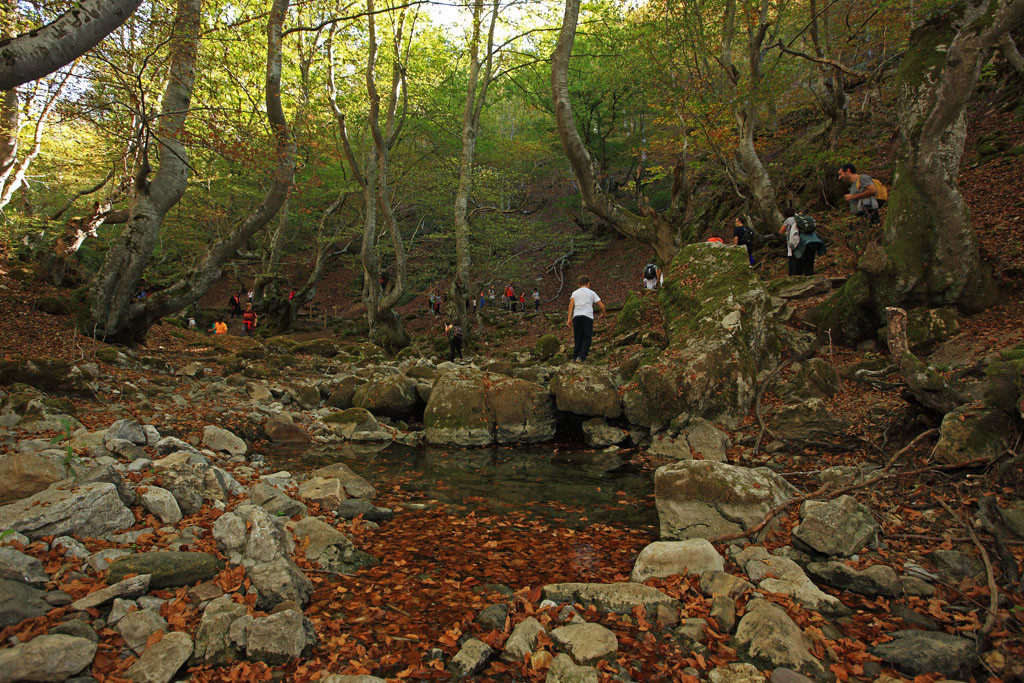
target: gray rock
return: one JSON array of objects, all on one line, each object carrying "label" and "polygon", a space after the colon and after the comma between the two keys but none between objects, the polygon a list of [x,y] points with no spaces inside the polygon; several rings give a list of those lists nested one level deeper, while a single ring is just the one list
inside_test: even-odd
[{"label": "gray rock", "polygon": [[58,486],[63,489],[68,485],[76,485],[81,486],[92,483],[110,483],[116,488],[118,496],[125,506],[136,505],[136,494],[133,486],[124,480],[120,472],[115,466],[117,462],[103,463],[101,459],[96,459],[98,465],[78,475],[77,479],[66,481]]},{"label": "gray rock", "polygon": [[7,503],[30,496],[67,477],[68,473],[60,457],[48,454],[29,452],[10,453],[0,460],[0,503]]},{"label": "gray rock", "polygon": [[517,661],[523,661],[525,656],[535,651],[539,633],[546,631],[539,621],[531,616],[516,625],[505,644],[501,659],[508,662]]},{"label": "gray rock", "polygon": [[712,598],[710,609],[710,615],[718,626],[718,630],[722,633],[731,633],[736,624],[736,604],[734,600],[726,595],[719,594]]},{"label": "gray rock", "polygon": [[726,452],[731,445],[731,441],[725,433],[706,420],[692,417],[684,431],[686,439],[691,451],[702,459],[723,462],[727,460]]},{"label": "gray rock", "polygon": [[155,589],[184,586],[211,579],[216,576],[223,566],[223,562],[212,554],[199,552],[167,551],[153,551],[149,552],[133,554],[116,560],[112,563],[106,580],[111,583],[119,581],[128,574],[147,574],[151,576],[149,587]]},{"label": "gray rock", "polygon": [[52,488],[39,492],[28,498],[0,507],[0,528],[15,530],[34,540],[47,536],[77,535],[81,537],[96,537],[131,526],[135,521],[134,515],[122,502],[114,485],[107,483],[92,483],[68,489]]},{"label": "gray rock", "polygon": [[973,643],[966,639],[939,632],[909,630],[892,633],[893,641],[874,646],[870,651],[905,674],[916,675],[938,672],[948,678],[966,680],[978,663]]},{"label": "gray rock", "polygon": [[296,541],[304,541],[308,543],[306,550],[306,558],[319,564],[321,568],[341,573],[350,573],[360,568],[380,564],[375,558],[357,549],[347,536],[317,517],[309,517],[294,524],[292,528]]},{"label": "gray rock", "polygon": [[378,416],[385,416],[397,419],[403,419],[412,415],[417,404],[418,396],[416,389],[416,380],[400,374],[393,374],[377,379],[371,379],[368,383],[361,385],[355,389],[352,402],[354,407],[363,408]]},{"label": "gray rock", "polygon": [[848,557],[856,553],[875,538],[880,528],[868,509],[851,496],[845,495],[827,502],[807,501],[801,506],[801,524],[793,530],[793,538],[812,550],[823,555]]},{"label": "gray rock", "polygon": [[244,640],[247,657],[252,660],[262,661],[272,665],[283,664],[309,652],[316,643],[316,635],[311,622],[300,612],[289,609],[265,617],[253,618],[244,618],[240,621],[246,626]]},{"label": "gray rock", "polygon": [[225,452],[233,456],[244,456],[248,449],[245,441],[226,429],[211,425],[205,425],[203,431],[202,444],[213,451]]},{"label": "gray rock", "polygon": [[769,290],[776,296],[785,299],[801,299],[829,293],[831,289],[831,282],[823,276],[789,276],[772,281],[769,286]]},{"label": "gray rock", "polygon": [[310,476],[339,479],[345,488],[346,494],[351,498],[371,500],[377,496],[375,488],[364,478],[352,470],[349,466],[342,462],[336,462],[313,471]]},{"label": "gray rock", "polygon": [[120,419],[114,422],[106,431],[103,441],[108,450],[112,450],[109,445],[111,441],[118,440],[124,440],[140,446],[147,444],[146,434],[141,425],[134,420]]},{"label": "gray rock", "polygon": [[227,513],[218,518],[213,526],[213,536],[220,550],[235,564],[247,560],[257,563],[269,561],[290,551],[288,540],[283,530],[274,518],[263,508],[252,505],[241,505],[232,512]]},{"label": "gray rock", "polygon": [[816,580],[829,586],[869,596],[880,596],[897,597],[902,591],[898,576],[893,568],[885,565],[873,565],[863,570],[856,570],[839,561],[829,561],[827,562],[811,562],[806,567],[807,573]]},{"label": "gray rock", "polygon": [[642,550],[636,560],[631,576],[631,580],[639,583],[651,577],[664,577],[676,574],[702,574],[708,571],[723,571],[724,561],[712,544],[705,539],[699,538],[682,541],[664,541],[651,543]]},{"label": "gray rock", "polygon": [[63,681],[80,672],[91,664],[96,654],[97,643],[88,639],[59,634],[38,636],[30,641],[0,650],[0,682],[4,683],[16,681]]},{"label": "gray rock", "polygon": [[247,613],[246,606],[232,601],[231,596],[225,595],[211,601],[204,611],[195,639],[193,658],[194,663],[218,665],[236,658],[238,651],[234,646],[229,634],[232,623]]},{"label": "gray rock", "polygon": [[797,602],[811,609],[828,613],[844,612],[842,604],[838,599],[822,591],[807,577],[802,568],[791,559],[770,555],[764,548],[757,546],[750,546],[737,556],[736,562],[744,567],[748,576],[761,590],[790,596]]},{"label": "gray rock", "polygon": [[352,519],[362,514],[363,519],[375,522],[380,522],[389,520],[394,516],[394,512],[390,509],[376,506],[366,500],[350,498],[342,502],[338,507],[336,512],[339,517],[346,519]]},{"label": "gray rock", "polygon": [[141,610],[127,614],[116,623],[115,630],[122,636],[127,646],[140,655],[146,648],[147,640],[156,631],[166,632],[168,623],[158,614],[151,610]]},{"label": "gray rock", "polygon": [[600,624],[588,623],[572,624],[554,629],[551,633],[552,640],[559,649],[568,654],[577,662],[586,665],[595,663],[614,654],[618,649],[618,642],[614,633]]},{"label": "gray rock", "polygon": [[69,619],[58,624],[47,632],[51,635],[63,635],[86,639],[96,643],[99,639],[98,635],[89,624],[80,619]]},{"label": "gray rock", "polygon": [[19,582],[0,578],[0,628],[17,624],[26,619],[41,616],[47,613],[51,607],[43,598],[44,593]]},{"label": "gray rock", "polygon": [[781,476],[766,468],[753,469],[708,461],[684,461],[657,468],[655,476],[655,492],[662,540],[683,540],[691,538],[709,538],[746,529],[761,521],[769,510],[794,496],[796,491]]},{"label": "gray rock", "polygon": [[295,444],[310,443],[310,437],[302,428],[295,424],[291,416],[284,413],[275,413],[268,416],[263,428],[268,438],[274,443]]},{"label": "gray rock", "polygon": [[319,504],[324,511],[335,511],[341,504],[348,497],[340,480],[332,478],[313,477],[301,483],[298,490],[298,495],[312,504]]},{"label": "gray rock", "polygon": [[584,422],[582,426],[585,441],[587,445],[593,448],[602,448],[623,443],[630,435],[625,431],[607,424],[603,418],[595,417]]},{"label": "gray rock", "polygon": [[198,454],[198,452],[193,446],[182,440],[175,437],[167,436],[159,440],[155,445],[155,449],[159,455],[165,456],[175,452],[185,452]]},{"label": "gray rock", "polygon": [[811,654],[809,641],[781,607],[757,597],[748,603],[746,612],[740,621],[735,637],[735,645],[743,658],[761,668],[786,667],[816,678],[825,674],[823,664]]},{"label": "gray rock", "polygon": [[480,627],[486,630],[503,631],[505,626],[505,622],[509,612],[507,604],[493,604],[484,608],[478,616],[476,620]]},{"label": "gray rock", "polygon": [[278,556],[273,560],[257,564],[250,569],[248,574],[258,594],[257,606],[264,610],[270,610],[281,602],[292,601],[301,606],[307,603],[313,592],[313,584],[289,557]]},{"label": "gray rock", "polygon": [[936,550],[928,556],[933,561],[939,574],[952,582],[957,583],[965,578],[976,578],[985,571],[983,563],[977,558],[955,550]]},{"label": "gray rock", "polygon": [[770,421],[771,430],[780,438],[790,440],[811,439],[822,439],[842,435],[849,427],[849,422],[834,417],[821,399],[813,398],[794,405],[783,406],[773,415]]},{"label": "gray rock", "polygon": [[598,683],[599,679],[597,670],[592,667],[580,666],[574,663],[567,654],[559,654],[553,659],[544,683]]},{"label": "gray rock", "polygon": [[42,584],[50,580],[38,559],[13,548],[5,547],[0,547],[0,579],[7,579],[28,584]]},{"label": "gray rock", "polygon": [[999,508],[1000,515],[1007,526],[1018,538],[1024,539],[1024,500],[1012,501],[1006,508]]},{"label": "gray rock", "polygon": [[173,495],[165,489],[154,486],[147,486],[146,491],[142,493],[140,497],[143,506],[164,524],[175,524],[183,518],[181,510]]},{"label": "gray rock", "polygon": [[75,539],[69,536],[59,536],[51,542],[51,549],[63,549],[65,556],[81,559],[86,559],[91,553],[87,550],[85,546]]},{"label": "gray rock", "polygon": [[252,486],[249,491],[249,498],[252,503],[261,507],[272,515],[290,518],[296,515],[305,517],[308,513],[306,505],[289,497],[278,489],[268,484],[261,482]]},{"label": "gray rock", "polygon": [[550,390],[554,394],[558,410],[588,417],[600,417],[612,419],[621,416],[621,405],[617,386],[609,371],[597,366],[581,364],[571,364],[562,367],[550,380]]},{"label": "gray rock", "polygon": [[705,596],[724,595],[736,598],[754,589],[753,585],[744,579],[721,571],[711,571],[705,573],[701,576],[699,585],[701,591]]},{"label": "gray rock", "polygon": [[131,550],[119,548],[108,548],[92,554],[87,558],[86,563],[92,568],[95,573],[100,574],[108,570],[111,563],[118,559],[132,554]]},{"label": "gray rock", "polygon": [[601,611],[623,614],[629,614],[636,606],[641,606],[653,613],[660,604],[678,610],[682,607],[680,602],[654,588],[631,582],[621,582],[608,584],[594,583],[568,583],[550,584],[543,587],[542,597],[559,604],[572,604],[579,603],[585,606],[592,605]]},{"label": "gray rock", "polygon": [[138,608],[138,604],[133,600],[128,600],[120,598],[115,598],[106,619],[107,625],[111,627],[130,612]]},{"label": "gray rock", "polygon": [[648,454],[661,458],[669,458],[677,460],[692,460],[693,456],[688,443],[684,436],[673,436],[667,433],[664,433],[653,436],[647,448]]},{"label": "gray rock", "polygon": [[128,578],[102,589],[95,591],[72,603],[71,607],[76,610],[83,611],[100,606],[117,598],[136,598],[148,592],[150,577],[148,574]]},{"label": "gray rock", "polygon": [[193,646],[192,639],[184,632],[172,632],[167,634],[156,643],[148,647],[137,661],[127,670],[127,677],[137,683],[169,683],[176,675],[192,654]]},{"label": "gray rock", "polygon": [[493,650],[479,639],[471,638],[465,641],[459,651],[452,659],[449,665],[449,669],[455,678],[462,678],[476,673],[481,670],[493,654]]}]

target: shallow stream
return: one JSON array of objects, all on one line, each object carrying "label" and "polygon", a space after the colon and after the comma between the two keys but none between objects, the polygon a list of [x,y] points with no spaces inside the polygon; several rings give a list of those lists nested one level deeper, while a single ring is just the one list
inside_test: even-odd
[{"label": "shallow stream", "polygon": [[654,505],[653,472],[630,464],[628,451],[616,454],[540,445],[483,448],[464,450],[435,447],[409,447],[396,444],[344,444],[290,449],[279,448],[266,454],[272,467],[300,474],[337,461],[344,462],[378,489],[378,504],[387,504],[388,492],[411,503],[441,503],[466,507],[467,511],[486,509],[491,512],[525,512],[570,528],[577,528],[594,523],[622,526],[656,533],[658,521]]}]

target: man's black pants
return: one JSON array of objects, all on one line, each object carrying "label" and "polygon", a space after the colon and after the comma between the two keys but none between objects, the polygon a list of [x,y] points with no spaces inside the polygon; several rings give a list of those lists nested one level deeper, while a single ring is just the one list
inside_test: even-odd
[{"label": "man's black pants", "polygon": [[593,335],[593,331],[594,319],[587,316],[582,315],[573,317],[574,347],[573,358],[581,361],[585,360],[589,352]]},{"label": "man's black pants", "polygon": [[460,336],[453,336],[450,340],[450,351],[449,360],[454,361],[456,357],[461,358],[463,357],[462,350],[463,338]]}]

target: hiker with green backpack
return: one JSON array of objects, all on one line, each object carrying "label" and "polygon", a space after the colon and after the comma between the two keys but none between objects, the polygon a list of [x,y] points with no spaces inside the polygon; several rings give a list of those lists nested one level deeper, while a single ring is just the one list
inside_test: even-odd
[{"label": "hiker with green backpack", "polygon": [[811,215],[788,208],[783,211],[785,221],[779,232],[785,233],[786,237],[789,275],[814,275],[814,263],[816,255],[825,253],[825,243],[816,232],[817,228],[816,222]]}]

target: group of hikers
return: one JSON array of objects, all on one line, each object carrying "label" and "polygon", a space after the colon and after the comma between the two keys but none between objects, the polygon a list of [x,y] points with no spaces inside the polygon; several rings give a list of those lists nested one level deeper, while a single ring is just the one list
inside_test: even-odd
[{"label": "group of hikers", "polygon": [[[527,296],[524,290],[517,295],[515,287],[512,283],[508,283],[502,290],[500,305],[504,310],[512,312],[527,312]],[[481,310],[489,306],[493,307],[497,305],[495,288],[491,287],[486,291],[481,289],[475,302],[467,298],[466,309],[472,309],[474,304]],[[427,312],[433,315],[440,315],[444,298],[440,295],[432,292],[428,293]],[[532,302],[534,311],[539,311],[541,304],[541,297],[539,288],[535,287],[530,298]]]},{"label": "group of hikers", "polygon": [[[240,317],[242,321],[242,332],[247,336],[252,336],[258,323],[258,318],[253,305],[254,291],[250,288],[247,294],[237,293],[232,293],[228,301],[229,317],[233,319]],[[216,317],[208,332],[219,335],[228,333],[228,325],[223,315]],[[247,300],[243,310],[241,302],[243,295]],[[190,318],[189,325],[194,327],[194,320]]]}]

